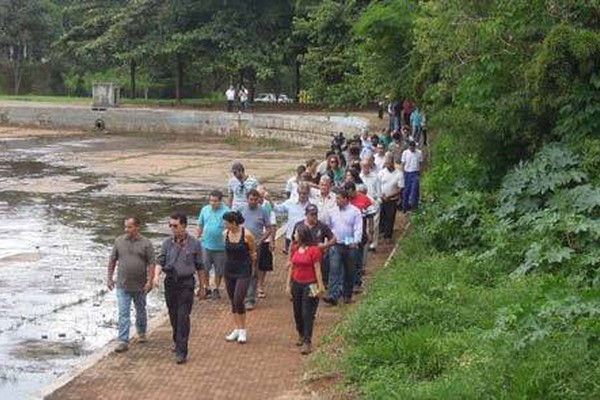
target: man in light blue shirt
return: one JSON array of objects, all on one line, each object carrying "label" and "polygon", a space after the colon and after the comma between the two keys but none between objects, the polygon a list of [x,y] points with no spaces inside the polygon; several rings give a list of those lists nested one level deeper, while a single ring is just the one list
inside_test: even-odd
[{"label": "man in light blue shirt", "polygon": [[359,209],[350,203],[349,194],[343,190],[339,190],[336,195],[337,208],[332,209],[328,217],[328,225],[332,231],[336,239],[336,244],[329,251],[330,262],[329,285],[328,297],[323,298],[325,302],[332,305],[337,305],[338,299],[343,296],[345,304],[350,303],[353,291],[355,260],[357,256],[357,251],[362,239],[363,231],[363,218]]},{"label": "man in light blue shirt", "polygon": [[[205,298],[211,295],[212,299],[215,300],[220,298],[219,290],[224,272],[225,262],[225,245],[223,236],[224,226],[223,215],[230,209],[222,203],[223,193],[217,190],[210,193],[209,200],[209,204],[203,207],[198,218],[198,225],[196,236],[201,241],[203,252],[203,268],[200,285],[200,298]],[[209,285],[209,273],[214,267],[215,285],[215,289],[211,292]]]},{"label": "man in light blue shirt", "polygon": [[282,214],[287,216],[286,230],[285,247],[284,253],[288,254],[290,243],[291,243],[295,225],[300,221],[304,220],[306,207],[307,205],[312,204],[309,200],[310,192],[310,187],[307,183],[303,182],[298,185],[297,193],[298,193],[297,199],[291,198],[280,204],[275,205],[273,209],[276,214]]},{"label": "man in light blue shirt", "polygon": [[[244,227],[250,231],[253,235],[257,252],[257,260],[260,260],[262,254],[260,254],[263,242],[272,235],[272,227],[271,223],[270,212],[261,205],[261,197],[259,192],[255,189],[249,189],[247,197],[247,203],[238,209],[244,218]],[[247,292],[245,302],[246,310],[252,310],[256,303],[257,276],[253,275]]]}]

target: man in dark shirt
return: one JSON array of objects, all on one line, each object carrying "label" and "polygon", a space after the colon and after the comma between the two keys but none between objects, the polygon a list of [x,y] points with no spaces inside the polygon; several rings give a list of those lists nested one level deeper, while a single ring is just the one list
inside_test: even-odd
[{"label": "man in dark shirt", "polygon": [[158,285],[161,270],[166,273],[165,283],[165,298],[173,331],[172,338],[175,344],[176,364],[182,364],[186,362],[188,353],[188,342],[190,331],[190,318],[193,302],[195,281],[193,274],[197,273],[200,282],[202,270],[202,255],[200,243],[192,236],[186,232],[187,224],[187,216],[182,213],[174,213],[170,218],[169,226],[173,235],[163,242],[154,274],[154,286]]},{"label": "man in dark shirt", "polygon": [[140,223],[138,217],[129,217],[124,220],[126,234],[119,236],[115,241],[109,261],[108,269],[107,285],[110,291],[116,286],[113,279],[114,271],[117,266],[117,302],[119,313],[119,343],[115,351],[120,353],[128,350],[129,345],[130,319],[131,302],[133,301],[136,311],[136,325],[139,343],[146,342],[147,319],[146,304],[146,294],[152,287],[152,275],[155,262],[153,247],[150,241],[139,233]]},{"label": "man in dark shirt", "polygon": [[311,234],[311,245],[318,245],[323,255],[321,265],[323,280],[326,286],[327,285],[329,274],[329,264],[328,249],[336,243],[336,239],[328,225],[320,221],[318,217],[318,207],[314,204],[309,204],[305,210],[305,219],[296,224],[291,238],[295,238],[295,232],[298,226],[304,224],[309,227]]}]

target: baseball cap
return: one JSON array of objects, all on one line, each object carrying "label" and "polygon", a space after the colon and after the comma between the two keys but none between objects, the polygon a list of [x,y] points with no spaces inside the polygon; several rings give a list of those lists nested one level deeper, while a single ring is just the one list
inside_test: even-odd
[{"label": "baseball cap", "polygon": [[318,212],[318,208],[317,206],[313,204],[310,204],[306,206],[305,210],[305,214],[319,213]]}]

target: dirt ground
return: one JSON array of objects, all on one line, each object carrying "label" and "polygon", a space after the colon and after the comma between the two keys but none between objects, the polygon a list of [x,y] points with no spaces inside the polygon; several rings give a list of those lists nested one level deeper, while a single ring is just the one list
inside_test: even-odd
[{"label": "dirt ground", "polygon": [[[150,334],[148,343],[133,345],[128,352],[121,354],[112,353],[45,399],[52,400],[101,399],[174,399],[178,398],[199,399],[256,399],[303,400],[328,398],[331,394],[326,386],[307,383],[307,364],[312,356],[302,357],[294,343],[297,336],[294,328],[291,304],[284,292],[285,272],[285,261],[281,250],[276,250],[275,271],[269,274],[267,284],[267,298],[259,301],[257,308],[248,314],[248,329],[249,339],[246,345],[225,342],[224,335],[233,327],[228,300],[196,300],[192,314],[192,331],[189,345],[190,349],[189,361],[183,365],[176,365],[172,351],[170,325],[166,322]],[[320,302],[315,325],[314,346],[318,351],[323,338],[353,305],[333,307]],[[382,266],[392,249],[392,245],[381,245],[376,253],[369,253],[367,264],[367,277]],[[359,302],[362,295],[357,295],[354,300]]]},{"label": "dirt ground", "polygon": [[[230,167],[233,161],[242,161],[248,173],[259,178],[273,193],[282,192],[286,179],[293,174],[297,165],[311,158],[321,158],[324,154],[324,149],[290,144],[271,140],[255,141],[237,137],[215,137],[184,135],[137,134],[94,134],[71,131],[61,131],[15,128],[0,128],[0,150],[12,150],[13,154],[34,155],[40,171],[25,171],[14,179],[6,178],[1,180],[1,190],[35,193],[53,193],[78,192],[88,189],[96,195],[115,195],[190,198],[203,197],[207,191],[217,188],[225,190],[230,176]],[[6,162],[20,162],[19,159]]]}]

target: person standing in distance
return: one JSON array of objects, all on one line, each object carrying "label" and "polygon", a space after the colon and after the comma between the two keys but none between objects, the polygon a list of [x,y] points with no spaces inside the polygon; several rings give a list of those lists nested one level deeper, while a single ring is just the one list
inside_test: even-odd
[{"label": "person standing in distance", "polygon": [[190,332],[190,318],[193,302],[195,281],[194,274],[198,273],[198,281],[202,280],[202,254],[200,244],[194,237],[187,233],[187,215],[177,212],[170,216],[169,226],[173,235],[163,242],[154,273],[154,286],[158,286],[161,269],[166,275],[164,282],[165,288],[165,298],[172,330],[172,338],[175,345],[176,363],[181,364],[186,363],[188,354],[188,343]]},{"label": "person standing in distance", "polygon": [[236,94],[235,88],[231,84],[225,94],[227,102],[227,111],[229,112],[233,112],[234,104],[235,104]]},{"label": "person standing in distance", "polygon": [[152,288],[153,269],[155,261],[153,246],[149,240],[140,234],[140,221],[135,215],[124,219],[125,234],[118,237],[115,241],[109,261],[108,268],[107,286],[110,291],[116,287],[113,279],[114,271],[117,266],[117,300],[119,319],[119,331],[118,335],[119,343],[115,350],[118,353],[127,351],[129,347],[130,321],[130,314],[131,302],[133,301],[136,312],[136,326],[138,337],[138,343],[146,343],[147,324],[146,295]]}]

